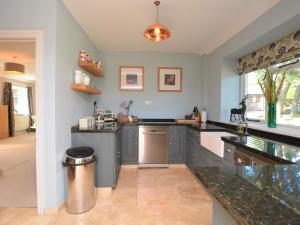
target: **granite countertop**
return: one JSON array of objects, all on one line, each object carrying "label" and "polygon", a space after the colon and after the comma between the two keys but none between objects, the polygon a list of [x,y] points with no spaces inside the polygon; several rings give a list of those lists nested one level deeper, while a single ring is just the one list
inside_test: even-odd
[{"label": "granite countertop", "polygon": [[78,125],[72,127],[71,130],[72,133],[113,133],[117,131],[123,126],[185,126],[189,127],[198,131],[223,131],[227,129],[218,126],[206,123],[183,124],[178,123],[173,119],[142,119],[137,122],[127,123],[125,123],[121,124],[116,122],[112,123],[105,123],[97,126],[86,128],[88,129],[79,129]]},{"label": "granite countertop", "polygon": [[194,124],[190,124],[186,125],[186,126],[194,129],[200,131],[207,131],[211,132],[216,131],[224,131],[228,130],[224,128],[219,126],[214,125],[207,123],[192,123]]},{"label": "granite countertop", "polygon": [[283,163],[287,164],[291,162],[300,165],[300,148],[298,147],[285,144],[253,136],[231,136],[229,137],[222,137],[223,141],[234,145],[242,148],[256,153],[267,157],[276,160],[280,160],[282,164]]},{"label": "granite countertop", "polygon": [[195,168],[196,175],[201,182],[206,186],[208,190],[221,204],[236,221],[240,225],[298,225],[300,220],[300,165],[278,165],[276,166],[248,166],[240,167],[236,166],[200,167]]},{"label": "granite countertop", "polygon": [[114,133],[118,131],[118,130],[123,126],[115,122],[113,123],[106,123],[99,125],[98,125],[84,129],[79,129],[79,126],[74,126],[71,128],[71,132],[74,133]]}]

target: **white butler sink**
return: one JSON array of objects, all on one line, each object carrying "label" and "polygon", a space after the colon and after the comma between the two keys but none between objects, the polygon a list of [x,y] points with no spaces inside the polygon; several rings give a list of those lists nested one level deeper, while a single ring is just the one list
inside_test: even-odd
[{"label": "white butler sink", "polygon": [[224,156],[224,143],[221,139],[221,137],[226,136],[237,136],[233,134],[226,132],[200,132],[200,141],[201,145],[217,155],[223,158]]}]

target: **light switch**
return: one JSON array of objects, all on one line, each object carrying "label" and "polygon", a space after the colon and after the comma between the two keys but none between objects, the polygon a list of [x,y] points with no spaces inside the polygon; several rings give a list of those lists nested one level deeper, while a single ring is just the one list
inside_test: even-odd
[{"label": "light switch", "polygon": [[146,100],[145,103],[145,105],[152,105],[152,101],[150,100]]}]

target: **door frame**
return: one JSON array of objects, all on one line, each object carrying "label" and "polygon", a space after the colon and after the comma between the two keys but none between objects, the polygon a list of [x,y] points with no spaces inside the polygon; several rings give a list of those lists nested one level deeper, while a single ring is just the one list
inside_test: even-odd
[{"label": "door frame", "polygon": [[37,211],[40,215],[44,214],[45,208],[45,173],[44,152],[43,145],[45,137],[44,132],[44,119],[45,119],[42,115],[43,110],[43,106],[40,102],[40,99],[43,99],[44,93],[41,87],[43,87],[44,79],[41,75],[43,70],[43,41],[43,32],[40,30],[0,30],[0,39],[32,39],[35,41],[36,69],[35,95],[36,113],[36,146],[35,150],[36,158],[36,179],[37,201]]}]

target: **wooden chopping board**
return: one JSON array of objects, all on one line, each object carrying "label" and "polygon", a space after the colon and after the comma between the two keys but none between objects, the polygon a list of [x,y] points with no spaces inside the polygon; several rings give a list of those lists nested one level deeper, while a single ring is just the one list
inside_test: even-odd
[{"label": "wooden chopping board", "polygon": [[181,119],[177,119],[175,120],[177,124],[191,124],[195,123],[195,120],[191,120]]}]

